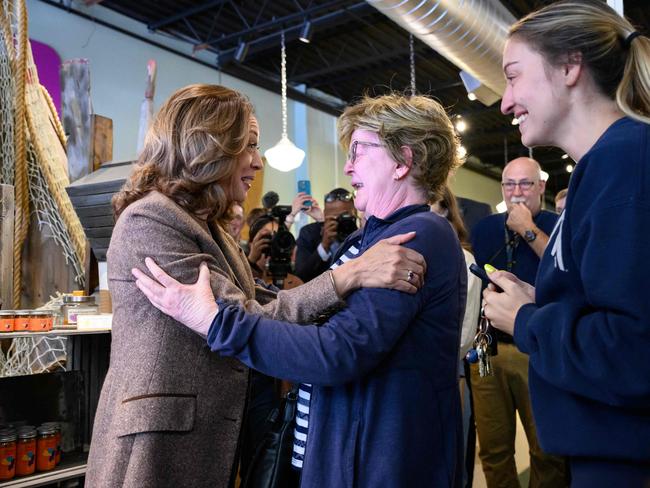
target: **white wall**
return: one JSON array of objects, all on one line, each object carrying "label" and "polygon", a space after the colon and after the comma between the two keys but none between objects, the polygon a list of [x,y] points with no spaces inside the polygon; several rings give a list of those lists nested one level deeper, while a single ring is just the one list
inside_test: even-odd
[{"label": "white wall", "polygon": [[[91,74],[91,94],[94,112],[112,119],[114,130],[114,161],[135,160],[140,106],[144,96],[147,61],[154,58],[157,63],[157,76],[155,102],[155,109],[177,89],[191,83],[218,83],[246,93],[253,102],[261,128],[261,150],[268,149],[281,138],[280,95],[222,73],[211,67],[202,65],[79,16],[36,0],[27,0],[29,19],[29,34],[31,38],[49,45],[57,51],[63,61],[76,58],[89,59]],[[338,146],[335,134],[335,117],[308,107],[306,120],[295,123],[307,123],[307,149],[308,172],[312,187],[312,193],[321,203],[324,194],[336,186],[349,187],[349,179],[343,174],[344,154]],[[191,45],[148,32],[145,26],[98,5],[86,7],[75,1],[74,8],[123,28],[183,53],[191,54]],[[499,183],[461,168],[455,178],[454,189],[459,195],[496,205],[501,200]],[[296,172],[282,173],[267,166],[265,170],[264,192],[272,189],[279,193],[282,203],[289,203],[296,191]],[[196,58],[211,64],[215,63],[215,55],[205,52],[198,52]],[[293,121],[290,117],[288,131],[291,139],[294,132]],[[293,115],[295,102],[289,100],[288,113]],[[287,63],[291,64],[291,53],[289,49]]]},{"label": "white wall", "polygon": [[461,168],[450,179],[452,190],[456,195],[472,199],[490,204],[493,211],[496,211],[496,205],[503,199],[502,196],[500,182],[468,169]]}]

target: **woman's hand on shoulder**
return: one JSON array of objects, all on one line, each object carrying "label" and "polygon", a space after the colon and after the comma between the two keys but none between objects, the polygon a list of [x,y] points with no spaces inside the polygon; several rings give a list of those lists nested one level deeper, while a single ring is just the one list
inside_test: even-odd
[{"label": "woman's hand on shoulder", "polygon": [[210,284],[210,272],[206,263],[201,264],[197,281],[193,284],[186,285],[179,282],[167,274],[151,258],[147,257],[145,263],[154,280],[137,268],[132,268],[132,273],[136,279],[136,285],[156,308],[180,322],[199,334],[206,337],[213,320],[219,309],[216,303]]},{"label": "woman's hand on shoulder", "polygon": [[348,262],[334,270],[334,278],[337,285],[337,290],[342,296],[360,287],[369,288],[389,288],[413,294],[423,285],[426,268],[426,261],[420,253],[401,245],[415,238],[415,232],[408,233],[396,235],[380,241],[367,250],[359,257]]}]

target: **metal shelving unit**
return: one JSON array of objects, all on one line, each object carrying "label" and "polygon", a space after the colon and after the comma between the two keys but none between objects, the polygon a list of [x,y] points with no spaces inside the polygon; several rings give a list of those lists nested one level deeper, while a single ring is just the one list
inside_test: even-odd
[{"label": "metal shelving unit", "polygon": [[106,334],[111,332],[111,329],[107,328],[99,328],[95,329],[84,329],[80,330],[74,329],[56,329],[46,332],[10,332],[0,333],[0,340],[5,339],[10,339],[22,337],[29,337],[46,336],[50,337],[63,336],[90,335],[88,334]]},{"label": "metal shelving unit", "polygon": [[[0,488],[33,487],[54,484],[62,481],[84,477],[87,464],[87,452],[81,452],[82,447],[87,450],[90,442],[95,413],[105,375],[108,369],[110,353],[110,329],[74,330],[59,330],[44,332],[24,332],[0,333],[0,340],[42,336],[54,337],[63,336],[67,337],[67,352],[66,371],[76,372],[80,375],[79,384],[79,394],[76,407],[80,413],[77,425],[81,446],[75,442],[80,451],[65,452],[61,464],[50,472],[37,472],[32,475],[20,477],[4,482],[0,482]],[[5,377],[0,378],[0,387],[4,381],[12,381],[11,385],[5,383],[5,389],[13,390],[19,382],[26,388],[23,378],[44,377],[52,373],[44,372],[30,375]]]},{"label": "metal shelving unit", "polygon": [[0,488],[18,488],[37,487],[76,478],[83,477],[86,471],[86,462],[87,454],[76,453],[67,455],[58,467],[51,471],[43,472],[37,472],[31,475],[19,477],[4,482],[0,482]]}]

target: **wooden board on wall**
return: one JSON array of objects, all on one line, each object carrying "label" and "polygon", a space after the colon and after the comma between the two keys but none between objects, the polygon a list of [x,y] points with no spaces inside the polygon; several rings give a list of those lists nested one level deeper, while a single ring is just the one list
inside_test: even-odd
[{"label": "wooden board on wall", "polygon": [[0,301],[1,299],[0,308],[9,309],[12,307],[13,295],[13,263],[14,219],[14,190],[13,186],[7,185],[0,185]]},{"label": "wooden board on wall", "polygon": [[100,168],[102,164],[112,160],[113,156],[113,123],[112,119],[95,114],[92,114],[92,156],[93,170],[95,171]]},{"label": "wooden board on wall", "polygon": [[74,279],[75,274],[73,265],[66,263],[61,247],[55,242],[50,227],[44,224],[39,230],[36,216],[32,213],[27,239],[23,248],[22,261],[23,291],[21,301],[23,308],[35,308],[43,305],[58,291],[62,293],[67,293],[79,288]]}]

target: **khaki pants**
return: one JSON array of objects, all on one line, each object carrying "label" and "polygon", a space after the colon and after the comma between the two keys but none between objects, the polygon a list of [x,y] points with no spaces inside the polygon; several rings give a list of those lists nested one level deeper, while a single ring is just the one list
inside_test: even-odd
[{"label": "khaki pants", "polygon": [[518,411],[530,446],[530,487],[562,488],[568,485],[565,461],[561,458],[545,454],[539,446],[531,408],[528,387],[528,357],[517,350],[513,344],[499,343],[498,354],[490,360],[495,375],[481,378],[478,373],[478,364],[471,364],[471,378],[475,420],[480,449],[479,453],[488,488],[501,488],[520,487],[514,458],[516,427],[516,411]]}]

